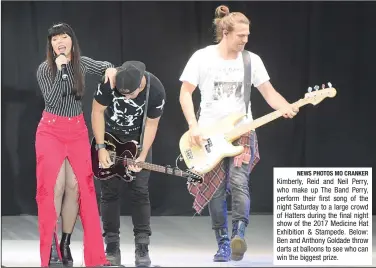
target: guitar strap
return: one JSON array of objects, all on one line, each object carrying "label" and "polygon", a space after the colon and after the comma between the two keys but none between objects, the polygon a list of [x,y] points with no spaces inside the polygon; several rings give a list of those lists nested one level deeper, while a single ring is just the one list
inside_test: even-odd
[{"label": "guitar strap", "polygon": [[244,68],[244,99],[246,107],[246,114],[248,114],[249,104],[251,95],[252,77],[251,60],[249,51],[245,50],[242,51],[242,52]]},{"label": "guitar strap", "polygon": [[143,144],[144,134],[146,118],[147,117],[148,103],[150,87],[150,76],[149,72],[145,72],[147,79],[146,96],[144,112],[142,127],[142,130],[140,138],[140,142],[138,146],[138,148],[139,152],[141,152],[143,148]]}]

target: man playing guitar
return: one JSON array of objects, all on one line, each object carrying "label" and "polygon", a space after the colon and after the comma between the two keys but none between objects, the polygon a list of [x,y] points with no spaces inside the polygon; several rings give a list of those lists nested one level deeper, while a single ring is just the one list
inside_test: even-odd
[{"label": "man playing guitar", "polygon": [[[182,84],[180,92],[180,103],[189,128],[189,139],[192,146],[202,147],[205,152],[205,136],[200,134],[203,128],[219,122],[228,116],[235,113],[248,114],[241,124],[252,121],[251,103],[244,104],[250,100],[245,93],[251,84],[259,90],[269,105],[276,110],[280,110],[285,118],[293,118],[299,110],[289,103],[277,92],[269,81],[269,76],[260,57],[254,53],[244,50],[250,32],[250,21],[245,15],[239,12],[230,12],[228,7],[222,5],[216,8],[214,22],[217,44],[207,46],[196,51],[189,59],[180,78]],[[212,170],[205,174],[203,183],[198,186],[189,185],[188,190],[195,198],[193,207],[199,214],[207,204],[208,206],[212,225],[218,245],[218,250],[214,257],[214,262],[226,262],[231,259],[237,261],[242,260],[247,247],[244,236],[247,225],[248,227],[251,197],[249,190],[249,176],[254,166],[259,160],[256,132],[251,131],[241,136],[236,142],[245,147],[244,153],[235,157],[228,157],[222,161]],[[227,190],[231,191],[232,199],[232,234],[228,235],[228,229],[226,196]],[[198,121],[195,116],[192,95],[197,86],[201,92],[200,115]],[[244,79],[246,71],[243,64],[246,57],[250,58],[252,70],[248,74],[251,79],[250,84]]]},{"label": "man playing guitar", "polygon": [[[100,165],[104,168],[110,167],[112,163],[105,144],[105,132],[112,134],[123,142],[132,140],[142,145],[141,151],[135,162],[151,162],[152,156],[152,148],[159,122],[164,110],[165,98],[165,91],[164,87],[158,78],[146,70],[145,64],[138,61],[129,61],[117,68],[115,88],[111,88],[110,83],[100,83],[93,99],[92,112],[92,126]],[[150,206],[148,184],[150,171],[140,168],[135,165],[131,165],[127,168],[135,173],[135,179],[128,183],[131,190],[132,216],[132,221],[134,225],[135,247],[135,266],[150,266],[151,262],[148,251],[149,239],[151,234],[150,221]],[[120,198],[121,178],[116,177],[100,181],[101,189],[101,211],[106,247],[106,256],[112,265],[120,265],[121,260],[120,243]],[[143,119],[146,107],[146,119]]]}]

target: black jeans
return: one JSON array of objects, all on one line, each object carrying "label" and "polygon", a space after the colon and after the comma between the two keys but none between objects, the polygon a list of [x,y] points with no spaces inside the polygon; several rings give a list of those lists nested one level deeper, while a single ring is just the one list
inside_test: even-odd
[{"label": "black jeans", "polygon": [[[119,177],[115,177],[111,179],[100,181],[101,189],[101,202],[100,200],[102,222],[103,224],[104,236],[109,233],[116,234],[120,234],[120,194],[122,185],[125,184],[130,188],[131,213],[132,217],[134,236],[141,235],[151,236],[150,220],[151,210],[149,196],[148,182],[149,182],[150,171],[144,169],[139,172],[135,173],[136,176],[132,182],[126,182]],[[150,148],[147,156],[145,162],[152,163],[152,149]]]}]

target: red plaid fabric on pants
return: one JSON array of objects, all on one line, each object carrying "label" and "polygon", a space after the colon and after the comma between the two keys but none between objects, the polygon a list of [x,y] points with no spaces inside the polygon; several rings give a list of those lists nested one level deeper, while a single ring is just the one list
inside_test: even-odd
[{"label": "red plaid fabric on pants", "polygon": [[[196,185],[192,184],[188,184],[188,190],[190,194],[194,196],[193,208],[199,215],[205,207],[209,202],[221,184],[226,178],[227,172],[223,159],[216,167],[209,172],[204,175],[203,183]],[[245,148],[244,152],[240,155],[234,158],[235,165],[239,166],[243,163],[250,163],[250,172],[252,171],[255,165],[259,162],[260,158],[258,147],[258,143],[257,138],[255,131],[251,131],[243,135],[237,140],[236,139],[235,144],[244,146]]]}]

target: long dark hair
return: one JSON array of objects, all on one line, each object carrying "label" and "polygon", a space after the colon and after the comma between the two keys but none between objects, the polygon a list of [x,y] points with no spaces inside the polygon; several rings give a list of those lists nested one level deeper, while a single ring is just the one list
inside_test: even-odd
[{"label": "long dark hair", "polygon": [[72,28],[68,24],[64,23],[60,23],[54,25],[48,29],[46,59],[49,66],[52,71],[53,78],[56,76],[57,68],[55,61],[55,54],[51,42],[52,37],[57,35],[66,34],[70,36],[72,40],[71,58],[72,66],[73,66],[74,80],[73,93],[76,97],[76,99],[81,99],[84,94],[84,78],[80,68],[80,58],[81,54],[80,49],[77,38]]}]

